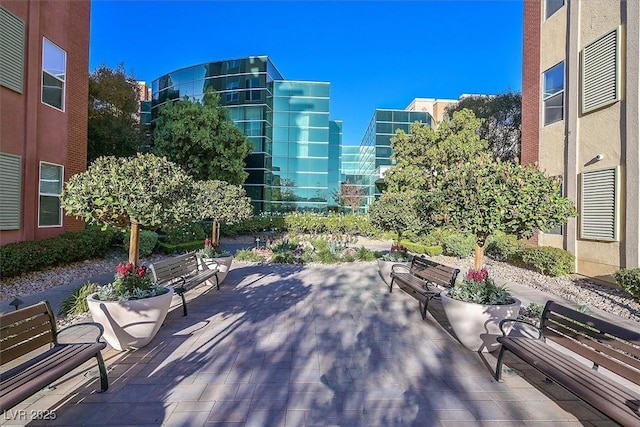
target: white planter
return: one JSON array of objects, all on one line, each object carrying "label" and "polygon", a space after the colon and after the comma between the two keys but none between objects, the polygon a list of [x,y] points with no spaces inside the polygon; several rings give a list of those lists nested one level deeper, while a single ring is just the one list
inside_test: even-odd
[{"label": "white planter", "polygon": [[379,274],[386,284],[389,286],[391,282],[391,278],[392,266],[396,264],[400,264],[402,265],[409,266],[410,262],[387,261],[381,258],[377,259],[378,270]]},{"label": "white planter", "polygon": [[[515,303],[507,305],[485,305],[460,301],[449,297],[444,291],[441,295],[442,304],[449,323],[458,339],[467,349],[479,352],[492,352],[499,348],[500,344],[496,341],[497,337],[502,335],[498,325],[500,321],[506,318],[517,318],[522,302],[514,298]],[[504,328],[508,333],[511,329],[511,324],[507,323]]]},{"label": "white planter", "polygon": [[168,288],[167,293],[153,297],[136,300],[124,301],[103,301],[96,299],[96,294],[87,297],[88,306],[93,319],[104,327],[104,339],[115,349],[121,351],[141,348],[148,344],[155,336],[166,317],[174,292],[172,288]]},{"label": "white planter", "polygon": [[232,256],[225,256],[227,257],[207,258],[202,258],[202,269],[211,268],[215,267],[217,262],[219,271],[217,273],[219,284],[223,283],[232,264],[234,257]]}]

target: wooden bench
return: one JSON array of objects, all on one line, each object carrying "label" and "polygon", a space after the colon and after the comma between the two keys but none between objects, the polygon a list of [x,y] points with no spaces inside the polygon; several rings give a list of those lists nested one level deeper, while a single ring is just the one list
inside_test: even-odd
[{"label": "wooden bench", "polygon": [[423,321],[426,317],[429,301],[440,294],[444,290],[453,286],[460,271],[459,269],[440,264],[422,257],[415,256],[409,266],[398,264],[392,266],[391,279],[389,287],[390,294],[392,292],[394,282],[403,290],[418,300]]},{"label": "wooden bench", "polygon": [[[502,345],[498,358],[495,378],[500,382],[505,352],[509,351],[554,381],[618,423],[627,426],[640,426],[640,394],[629,389],[617,381],[597,370],[601,367],[640,386],[640,333],[577,311],[549,300],[545,306],[538,331],[539,337],[525,337],[505,334],[503,325],[508,322],[521,322],[531,324],[521,320],[505,319],[500,324],[504,336],[497,339]],[[549,342],[557,344],[586,359],[591,366],[568,354]]]},{"label": "wooden bench", "polygon": [[198,267],[198,258],[195,252],[185,254],[174,257],[151,264],[150,268],[153,273],[156,283],[166,286],[170,286],[174,288],[175,292],[181,297],[183,305],[183,315],[187,317],[187,307],[184,293],[202,283],[214,277],[216,286],[219,291],[218,271],[217,267],[201,270]]},{"label": "wooden bench", "polygon": [[[100,324],[89,322],[74,324],[57,332],[54,314],[48,302],[44,301],[12,312],[0,314],[0,366],[3,370],[0,374],[0,412],[11,408],[94,357],[96,358],[100,374],[101,392],[108,390],[108,378],[101,352],[106,347],[105,343],[99,341],[104,330]],[[97,335],[95,342],[83,343],[60,343],[57,339],[69,329],[86,326],[95,327]],[[47,344],[50,349],[34,354],[28,354]],[[26,355],[24,362],[18,359]]]}]

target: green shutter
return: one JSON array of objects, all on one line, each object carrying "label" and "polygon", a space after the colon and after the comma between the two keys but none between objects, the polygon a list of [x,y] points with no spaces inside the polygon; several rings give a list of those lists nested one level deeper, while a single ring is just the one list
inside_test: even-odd
[{"label": "green shutter", "polygon": [[21,217],[20,213],[21,203],[21,157],[12,154],[0,153],[0,230],[11,230],[20,229],[20,223]]},{"label": "green shutter", "polygon": [[0,85],[8,88],[23,94],[24,55],[25,47],[25,25],[23,21],[4,8],[0,6]]},{"label": "green shutter", "polygon": [[616,102],[619,98],[619,30],[617,29],[584,47],[582,58],[583,66],[582,99],[582,111],[585,113],[610,104]]},{"label": "green shutter", "polygon": [[616,167],[582,173],[580,222],[581,226],[581,239],[607,241],[618,241],[618,168]]}]

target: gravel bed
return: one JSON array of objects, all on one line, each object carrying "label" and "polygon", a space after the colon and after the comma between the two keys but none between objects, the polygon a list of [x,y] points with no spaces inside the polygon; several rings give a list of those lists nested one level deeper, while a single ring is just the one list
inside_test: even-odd
[{"label": "gravel bed", "polygon": [[[533,271],[490,259],[485,256],[485,263],[492,277],[505,284],[515,283],[524,285],[565,298],[577,304],[599,309],[626,319],[640,322],[640,302],[624,291],[615,287],[599,283],[580,276],[569,275],[558,277],[550,277]],[[474,264],[474,258],[459,259],[445,256],[437,256],[432,259],[444,264],[460,266],[464,269],[472,268]]]}]

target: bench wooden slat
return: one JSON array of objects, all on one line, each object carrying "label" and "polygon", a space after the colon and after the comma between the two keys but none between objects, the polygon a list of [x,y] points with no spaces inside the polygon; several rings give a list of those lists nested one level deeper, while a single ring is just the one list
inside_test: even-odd
[{"label": "bench wooden slat", "polygon": [[[95,357],[98,364],[100,375],[101,391],[108,390],[108,379],[105,365],[100,352],[107,345],[99,340],[101,332],[94,343],[58,343],[55,319],[50,306],[46,301],[8,313],[0,313],[0,326],[2,333],[0,340],[0,366],[15,360],[18,365],[0,373],[0,412],[9,409],[87,361]],[[19,358],[46,345],[48,349],[23,361]],[[101,325],[93,324],[98,329],[102,331]]]},{"label": "bench wooden slat", "polygon": [[[588,403],[622,425],[640,425],[640,395],[615,380],[597,371],[598,366],[604,368],[635,384],[640,385],[640,348],[635,344],[640,337],[640,333],[555,303],[549,300],[543,311],[541,329],[544,340],[529,338],[504,336],[497,339],[502,344],[496,368],[496,380],[500,381],[505,351],[509,351]],[[551,341],[563,347],[593,363],[593,368],[547,343]]]},{"label": "bench wooden slat", "polygon": [[415,256],[412,261],[408,269],[404,268],[400,271],[395,271],[392,267],[391,277],[392,279],[389,286],[389,291],[392,292],[394,282],[401,289],[418,300],[422,318],[425,319],[429,301],[433,298],[439,295],[441,291],[454,285],[460,270],[455,268],[440,264],[422,257]]},{"label": "bench wooden slat", "polygon": [[156,283],[173,287],[182,300],[184,317],[187,315],[187,307],[184,293],[193,288],[210,279],[215,277],[216,287],[219,290],[218,269],[204,270],[200,271],[198,267],[198,259],[195,252],[191,252],[186,254],[181,255],[153,263],[150,267]]}]

